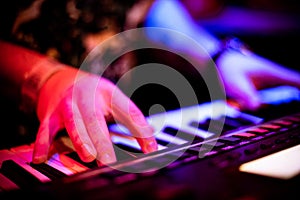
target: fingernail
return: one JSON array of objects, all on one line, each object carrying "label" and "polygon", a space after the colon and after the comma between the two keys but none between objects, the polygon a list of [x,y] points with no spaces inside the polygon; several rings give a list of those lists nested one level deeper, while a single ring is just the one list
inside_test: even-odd
[{"label": "fingernail", "polygon": [[111,155],[107,153],[101,155],[100,162],[103,164],[110,164],[116,162],[116,157],[113,155]]}]

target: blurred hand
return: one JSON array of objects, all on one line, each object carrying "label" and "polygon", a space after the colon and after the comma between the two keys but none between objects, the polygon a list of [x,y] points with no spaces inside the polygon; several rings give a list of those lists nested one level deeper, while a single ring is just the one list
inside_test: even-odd
[{"label": "blurred hand", "polygon": [[137,140],[142,150],[146,153],[157,150],[157,144],[153,134],[153,130],[147,122],[141,112],[134,103],[111,82],[94,74],[90,74],[70,67],[66,67],[52,76],[43,86],[40,91],[37,109],[38,117],[40,121],[40,125],[35,143],[33,158],[33,163],[40,163],[47,160],[50,146],[59,130],[66,129],[69,135],[75,149],[81,159],[86,162],[90,162],[96,159],[99,165],[112,163],[116,161],[116,157],[107,127],[106,120],[113,118],[126,126]]},{"label": "blurred hand", "polygon": [[239,103],[242,109],[253,110],[258,109],[261,105],[261,100],[258,94],[258,90],[269,87],[281,85],[287,85],[294,86],[300,88],[300,73],[287,68],[280,65],[276,63],[254,54],[245,55],[238,52],[232,51],[228,51],[220,57],[217,61],[216,65],[217,65],[225,86],[225,89],[228,96],[232,98]]}]

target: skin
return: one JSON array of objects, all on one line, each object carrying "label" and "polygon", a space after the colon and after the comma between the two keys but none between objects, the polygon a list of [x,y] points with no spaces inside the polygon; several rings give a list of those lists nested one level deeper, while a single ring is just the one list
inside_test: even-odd
[{"label": "skin", "polygon": [[[255,110],[262,106],[261,100],[258,95],[258,90],[269,87],[281,85],[291,85],[300,88],[300,73],[272,61],[253,52],[245,54],[235,51],[227,51],[215,62],[217,69],[225,88],[227,96],[233,98],[241,109],[246,110]],[[160,0],[156,0],[153,4],[144,20],[147,26],[165,28],[179,32],[195,40],[205,51],[193,51],[187,42],[164,42],[167,41],[172,41],[172,38],[168,40],[165,35],[161,35],[157,34],[149,35],[149,39],[153,41],[167,46],[174,51],[180,53],[185,52],[195,61],[201,63],[203,59],[210,59],[208,55],[214,55],[220,47],[220,40],[213,35],[209,33],[196,22],[194,18],[194,14],[189,12],[191,4],[194,0],[182,1],[174,0],[170,1]],[[195,12],[198,9],[194,8]],[[204,66],[200,64],[198,66]]]},{"label": "skin", "polygon": [[[153,129],[147,122],[141,111],[138,108],[126,95],[110,81],[102,77],[96,75],[81,71],[70,66],[63,65],[60,71],[51,76],[43,85],[38,94],[38,99],[36,103],[36,110],[40,123],[34,147],[33,160],[34,163],[41,163],[47,160],[50,148],[54,138],[59,131],[65,128],[68,133],[76,151],[82,160],[86,162],[92,161],[96,159],[99,165],[112,163],[116,161],[116,157],[107,127],[106,120],[114,118],[117,121],[124,124],[132,133],[140,145],[143,152],[148,153],[157,150],[157,144],[153,134]],[[24,80],[25,74],[29,73],[37,65],[41,63],[50,69],[57,65],[61,64],[33,51],[6,42],[0,41],[1,53],[4,56],[0,59],[1,73],[1,77],[4,77],[13,90],[19,91]]]}]

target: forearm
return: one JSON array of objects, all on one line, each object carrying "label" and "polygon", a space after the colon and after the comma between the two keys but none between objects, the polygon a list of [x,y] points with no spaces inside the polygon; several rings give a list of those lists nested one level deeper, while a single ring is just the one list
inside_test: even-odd
[{"label": "forearm", "polygon": [[[58,70],[60,64],[54,61],[48,57],[31,50],[22,47],[14,44],[3,41],[0,41],[1,56],[0,63],[0,73],[2,84],[5,84],[5,91],[0,91],[5,93],[15,99],[19,98],[33,98],[36,102],[37,95],[41,87],[52,74]],[[24,99],[20,100],[24,102]]]},{"label": "forearm", "polygon": [[189,52],[191,54],[200,54],[194,56],[199,57],[203,57],[210,55],[214,55],[219,49],[221,44],[218,39],[200,27],[193,19],[181,3],[175,0],[159,0],[154,3],[149,11],[145,21],[146,26],[151,27],[157,27],[170,29],[184,34],[197,42],[205,51],[199,52],[190,52],[188,51],[192,51],[189,43],[172,40],[168,42],[162,34],[160,38],[158,34],[149,35],[150,38],[163,43],[168,46],[174,50],[178,51]]}]

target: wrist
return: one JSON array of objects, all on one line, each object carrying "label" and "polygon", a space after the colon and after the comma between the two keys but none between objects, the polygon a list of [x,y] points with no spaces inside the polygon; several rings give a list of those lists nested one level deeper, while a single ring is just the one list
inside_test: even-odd
[{"label": "wrist", "polygon": [[56,73],[63,69],[63,65],[59,64],[54,61],[49,60],[47,59],[35,65],[29,72],[25,73],[23,81],[21,85],[21,97],[20,110],[26,113],[31,113],[35,111],[37,106],[37,101],[39,94],[41,88],[45,83],[49,79]]},{"label": "wrist", "polygon": [[231,37],[224,39],[221,43],[219,50],[214,53],[211,57],[212,60],[216,63],[217,63],[218,59],[224,55],[229,52],[239,53],[239,54],[247,56],[252,54],[252,52],[249,47],[249,46],[244,43],[239,39],[235,37]]}]

